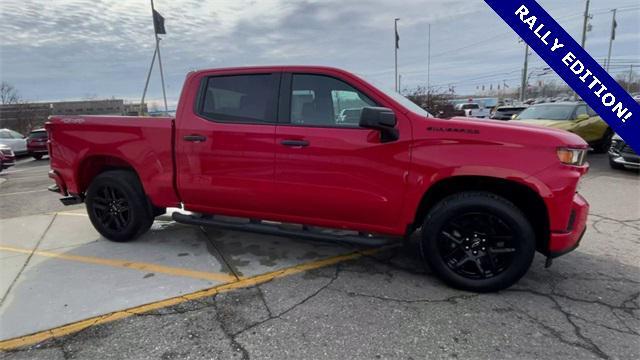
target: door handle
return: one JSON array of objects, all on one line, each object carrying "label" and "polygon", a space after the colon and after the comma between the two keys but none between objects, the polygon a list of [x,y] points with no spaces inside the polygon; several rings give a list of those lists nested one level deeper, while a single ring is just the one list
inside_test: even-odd
[{"label": "door handle", "polygon": [[194,142],[203,142],[207,140],[206,136],[201,135],[197,134],[193,134],[191,135],[187,135],[183,137],[184,142],[185,141]]},{"label": "door handle", "polygon": [[301,140],[285,139],[287,140],[282,140],[281,143],[283,146],[292,147],[305,147],[310,145],[309,141],[305,140]]}]

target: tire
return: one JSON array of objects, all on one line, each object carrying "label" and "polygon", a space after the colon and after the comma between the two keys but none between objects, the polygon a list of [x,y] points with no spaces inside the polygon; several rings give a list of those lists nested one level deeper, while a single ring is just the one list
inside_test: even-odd
[{"label": "tire", "polygon": [[41,160],[43,156],[42,154],[33,154],[32,157],[36,160]]},{"label": "tire", "polygon": [[612,130],[609,127],[605,132],[602,139],[597,142],[593,147],[595,153],[606,153],[610,149],[612,141],[612,138],[614,134]]},{"label": "tire", "polygon": [[487,192],[463,192],[446,197],[428,213],[423,224],[420,251],[424,260],[439,278],[452,287],[473,292],[489,292],[498,291],[509,287],[518,281],[529,269],[535,253],[536,244],[534,231],[530,223],[520,209],[506,199]]},{"label": "tire", "polygon": [[134,172],[123,170],[113,170],[99,174],[92,182],[87,191],[85,201],[88,215],[95,229],[104,237],[114,242],[126,242],[134,239],[147,231],[153,223],[153,217],[150,205],[139,181]]}]

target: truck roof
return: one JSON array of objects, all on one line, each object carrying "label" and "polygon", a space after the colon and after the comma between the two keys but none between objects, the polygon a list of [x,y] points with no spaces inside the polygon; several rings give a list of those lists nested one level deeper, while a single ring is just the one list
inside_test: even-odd
[{"label": "truck roof", "polygon": [[267,65],[265,66],[251,66],[233,67],[213,68],[199,69],[191,71],[190,73],[196,73],[224,71],[224,72],[233,71],[312,71],[323,70],[334,71],[344,73],[351,73],[343,69],[328,66],[316,65]]}]

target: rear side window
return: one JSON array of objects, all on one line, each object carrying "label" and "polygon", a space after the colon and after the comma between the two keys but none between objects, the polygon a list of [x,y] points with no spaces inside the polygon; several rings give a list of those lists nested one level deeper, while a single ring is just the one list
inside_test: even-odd
[{"label": "rear side window", "polygon": [[208,77],[202,91],[198,112],[202,116],[213,121],[245,123],[276,123],[277,97],[279,82],[279,74],[253,74],[251,75],[240,75]]}]

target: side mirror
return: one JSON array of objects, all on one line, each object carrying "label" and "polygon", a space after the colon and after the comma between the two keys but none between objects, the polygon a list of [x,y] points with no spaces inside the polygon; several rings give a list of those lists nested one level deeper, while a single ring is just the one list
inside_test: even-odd
[{"label": "side mirror", "polygon": [[591,117],[587,114],[579,114],[578,116],[577,114],[576,120],[581,121],[589,119]]},{"label": "side mirror", "polygon": [[381,142],[388,142],[397,140],[399,137],[399,131],[395,128],[397,121],[394,112],[390,109],[382,107],[364,107],[361,111],[359,123],[359,127],[377,130],[381,132]]}]

